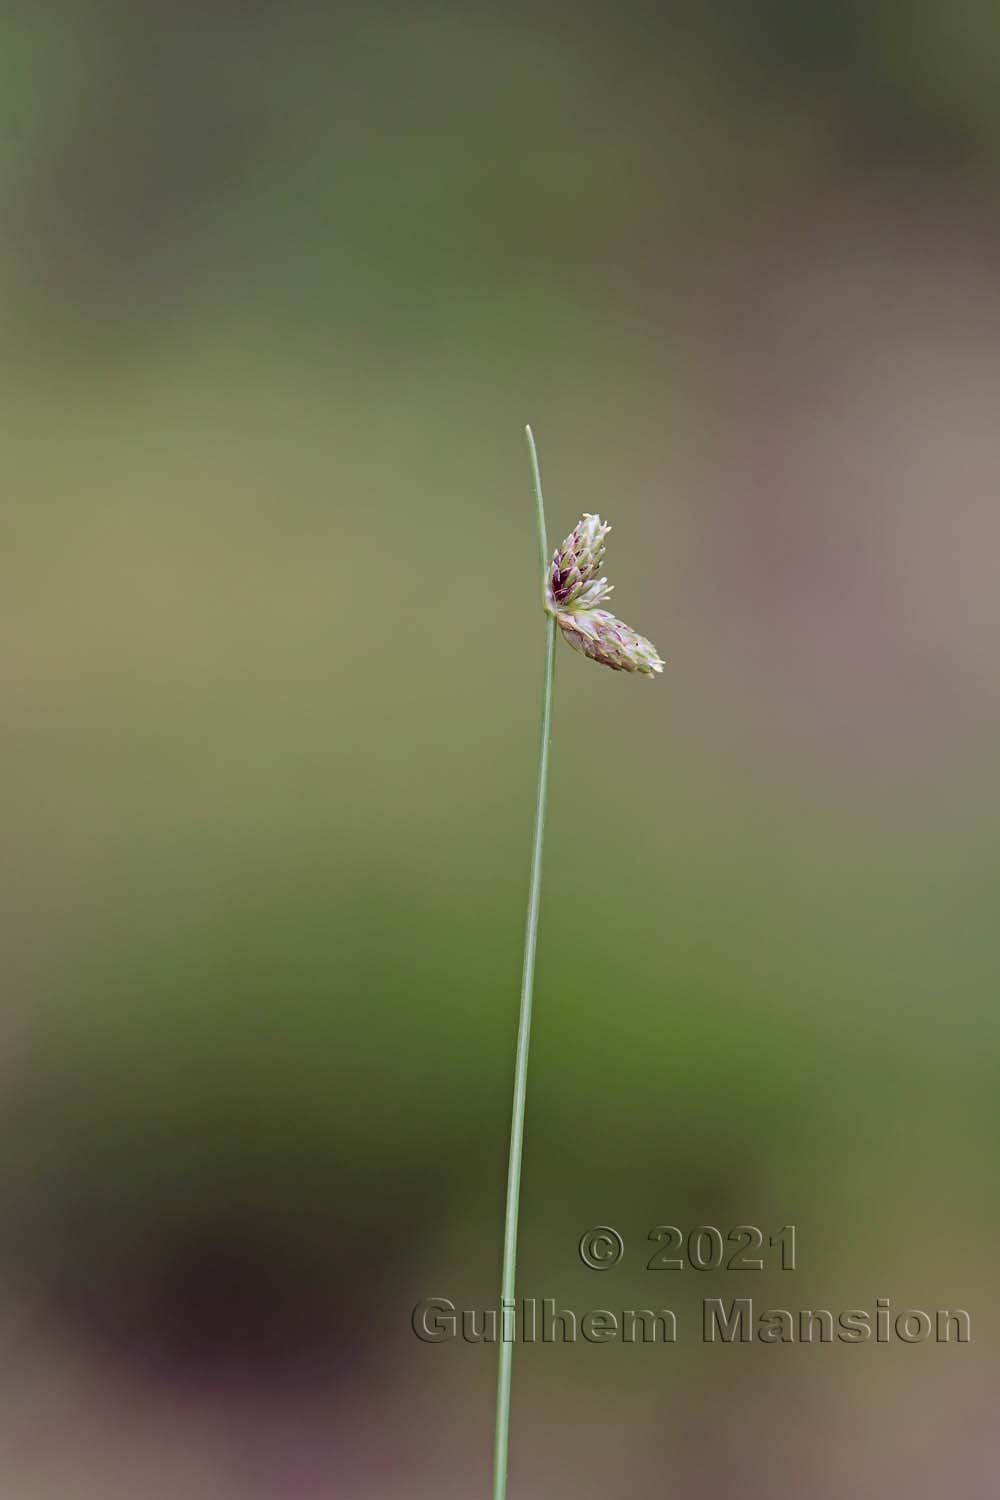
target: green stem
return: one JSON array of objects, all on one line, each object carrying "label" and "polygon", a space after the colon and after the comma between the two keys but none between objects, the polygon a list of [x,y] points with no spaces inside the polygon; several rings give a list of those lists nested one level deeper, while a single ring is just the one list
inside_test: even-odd
[{"label": "green stem", "polygon": [[[539,759],[534,829],[520,1001],[520,1013],[515,1062],[501,1285],[500,1333],[494,1461],[493,1500],[506,1500],[508,1460],[518,1217],[535,962],[539,916],[548,770],[551,733],[555,643],[555,621],[549,614],[545,624],[545,657]],[[542,577],[549,564],[548,546],[538,454],[530,426],[526,431],[532,467]]]}]

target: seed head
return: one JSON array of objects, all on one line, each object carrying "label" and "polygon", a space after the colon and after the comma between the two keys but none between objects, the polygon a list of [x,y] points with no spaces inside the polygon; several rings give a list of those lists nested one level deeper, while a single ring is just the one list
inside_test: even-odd
[{"label": "seed head", "polygon": [[607,598],[612,589],[605,579],[598,576],[605,552],[604,539],[611,528],[596,515],[585,514],[553,557],[547,582],[547,605],[551,613],[576,608],[593,608]]},{"label": "seed head", "polygon": [[650,676],[662,672],[664,663],[651,643],[600,606],[613,591],[606,578],[597,576],[605,553],[605,538],[611,527],[595,515],[585,514],[572,532],[555,552],[546,578],[545,608],[555,619],[565,639],[577,651],[618,671],[636,672]]}]

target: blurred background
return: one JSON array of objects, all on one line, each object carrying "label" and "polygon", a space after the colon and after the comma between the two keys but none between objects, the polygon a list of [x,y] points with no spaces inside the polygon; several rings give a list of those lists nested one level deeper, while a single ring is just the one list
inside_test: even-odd
[{"label": "blurred background", "polygon": [[[1000,531],[1000,11],[972,0],[581,4],[107,0],[97,5],[6,6],[0,25],[0,379],[3,397],[4,1039],[0,1096],[0,1489],[17,1500],[464,1497],[489,1493],[496,1348],[415,1339],[410,1309],[432,1294],[473,1309],[496,1305],[543,640],[524,422],[538,433],[553,542],[587,509],[608,516],[617,607],[669,660],[655,686],[558,652],[554,756],[522,1207],[520,1291],[577,1309],[673,1306],[682,1329],[676,1346],[534,1346],[515,1353],[511,1496],[992,1496],[1000,1467],[991,1322],[996,1251]],[[971,1345],[711,1346],[698,1338],[700,1299],[751,1295],[760,1306],[968,1308]],[[796,1224],[795,1273],[647,1272],[650,1228]],[[579,1263],[578,1237],[595,1223],[620,1229],[625,1261],[601,1276]]]}]

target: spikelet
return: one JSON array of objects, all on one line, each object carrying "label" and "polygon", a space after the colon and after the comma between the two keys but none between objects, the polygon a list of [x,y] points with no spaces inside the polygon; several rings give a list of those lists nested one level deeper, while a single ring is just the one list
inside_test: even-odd
[{"label": "spikelet", "polygon": [[651,677],[663,670],[664,662],[650,642],[600,606],[608,599],[613,587],[599,574],[605,553],[605,538],[611,528],[597,515],[585,514],[553,556],[545,583],[545,609],[554,617],[565,639],[576,651],[617,671],[637,672]]}]

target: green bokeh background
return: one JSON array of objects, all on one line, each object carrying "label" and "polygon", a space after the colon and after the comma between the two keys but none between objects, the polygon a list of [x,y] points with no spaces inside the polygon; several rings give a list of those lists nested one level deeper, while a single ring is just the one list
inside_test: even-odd
[{"label": "green bokeh background", "polygon": [[[495,1349],[415,1340],[409,1311],[425,1295],[495,1306],[542,655],[525,420],[538,433],[552,533],[597,510],[614,522],[608,562],[621,612],[668,657],[656,685],[600,670],[561,647],[522,1214],[521,1291],[578,1309],[672,1305],[683,1329],[676,1347],[528,1347],[516,1353],[511,1496],[986,1496],[1000,1465],[992,1414],[997,1022],[998,482],[1000,478],[1000,17],[980,4],[467,5],[139,4],[8,9],[0,23],[0,279],[5,450],[3,633],[5,822],[2,1311],[6,1327],[4,1492],[17,1497],[454,1497],[488,1494]],[[703,1347],[697,1332],[701,1297],[751,1295],[763,1306],[969,1308],[971,1346]],[[798,1226],[796,1273],[647,1273],[653,1226]],[[626,1259],[603,1276],[580,1265],[578,1237],[596,1223],[621,1230]]]}]

